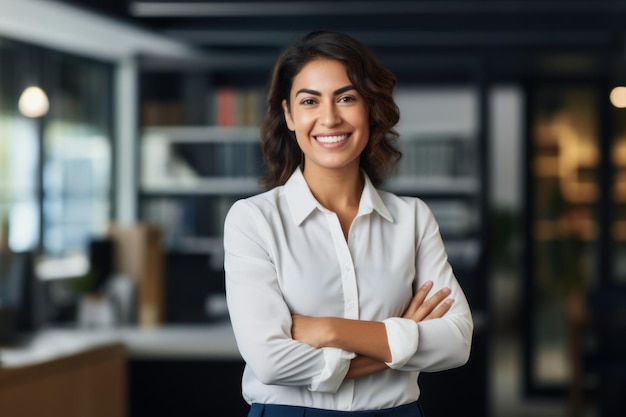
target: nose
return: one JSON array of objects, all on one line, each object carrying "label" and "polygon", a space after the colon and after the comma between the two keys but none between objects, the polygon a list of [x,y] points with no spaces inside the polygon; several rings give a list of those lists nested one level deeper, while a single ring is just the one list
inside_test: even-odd
[{"label": "nose", "polygon": [[337,108],[334,102],[328,102],[321,106],[321,112],[320,119],[321,123],[325,126],[335,126],[341,122],[341,118]]}]

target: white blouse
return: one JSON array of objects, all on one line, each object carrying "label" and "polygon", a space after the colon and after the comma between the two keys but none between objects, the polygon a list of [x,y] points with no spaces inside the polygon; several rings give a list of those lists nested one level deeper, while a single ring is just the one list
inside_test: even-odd
[{"label": "white blouse", "polygon": [[[301,171],[297,169],[285,185],[235,203],[227,215],[224,228],[226,290],[229,312],[239,350],[246,363],[242,381],[243,397],[248,402],[283,404],[348,411],[379,409],[397,406],[417,400],[420,392],[417,381],[419,372],[439,371],[464,365],[469,356],[473,326],[469,306],[448,262],[437,224],[429,208],[419,198],[403,197],[375,189],[367,175],[357,214],[345,240],[337,215],[321,206],[311,193]],[[384,321],[392,357],[388,370],[353,380],[344,380],[354,354],[335,348],[316,349],[291,338],[292,314]],[[418,288],[429,279],[433,281],[432,294],[443,287],[449,287],[454,303],[444,317],[418,323],[400,318]]]}]

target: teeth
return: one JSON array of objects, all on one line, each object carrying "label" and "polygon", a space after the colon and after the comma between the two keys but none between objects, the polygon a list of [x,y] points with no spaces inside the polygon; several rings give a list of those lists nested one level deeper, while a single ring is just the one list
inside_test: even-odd
[{"label": "teeth", "polygon": [[316,140],[322,143],[336,143],[345,140],[348,136],[346,133],[345,135],[333,136],[316,136]]}]

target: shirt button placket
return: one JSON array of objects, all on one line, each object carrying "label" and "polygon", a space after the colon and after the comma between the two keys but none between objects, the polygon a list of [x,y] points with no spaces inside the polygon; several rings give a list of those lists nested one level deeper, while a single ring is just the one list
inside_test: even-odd
[{"label": "shirt button placket", "polygon": [[337,405],[340,410],[347,411],[351,410],[354,392],[354,381],[350,380],[344,382],[338,392],[338,400]]},{"label": "shirt button placket", "polygon": [[[349,247],[341,230],[341,226],[335,214],[327,216],[341,271],[341,276],[344,299],[344,317],[351,319],[358,319],[358,292],[355,271]],[[340,410],[347,411],[351,410],[354,396],[354,381],[350,380],[343,383],[337,394],[337,406]]]}]

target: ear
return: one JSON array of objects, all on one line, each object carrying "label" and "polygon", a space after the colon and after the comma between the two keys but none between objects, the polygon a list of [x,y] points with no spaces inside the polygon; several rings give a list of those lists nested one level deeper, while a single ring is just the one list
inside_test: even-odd
[{"label": "ear", "polygon": [[292,131],[295,131],[295,125],[291,117],[290,110],[286,99],[282,99],[282,105],[285,119],[288,129]]}]

